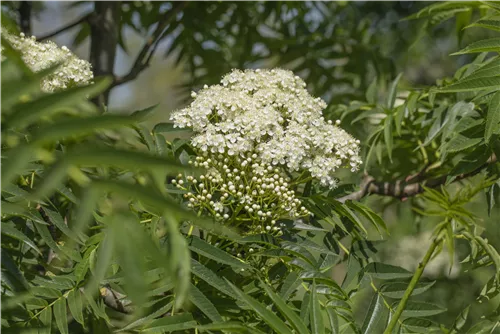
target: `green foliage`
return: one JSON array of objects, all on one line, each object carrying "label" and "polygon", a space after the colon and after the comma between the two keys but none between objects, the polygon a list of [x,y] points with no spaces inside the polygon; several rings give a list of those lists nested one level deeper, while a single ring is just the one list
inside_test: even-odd
[{"label": "green foliage", "polygon": [[[361,22],[349,34],[337,29],[327,38],[319,41],[308,32],[314,24],[327,31],[347,9],[338,4],[268,2],[239,7],[231,3],[204,4],[207,15],[199,16],[199,4],[188,4],[182,13],[188,17],[168,52],[179,51],[178,59],[188,59],[195,84],[209,82],[232,67],[255,66],[264,58],[247,49],[260,42],[273,54],[283,54],[277,63],[286,63],[303,56],[305,47],[320,56],[333,40],[341,45],[337,57],[357,57],[337,71],[313,66],[314,56],[293,67],[299,74],[312,67],[321,72],[304,76],[318,94],[327,94],[329,86],[342,82],[350,91],[330,105],[324,117],[351,126],[364,146],[365,176],[359,187],[346,183],[331,191],[307,176],[291,173],[300,202],[314,215],[299,220],[281,219],[284,235],[244,233],[187,208],[184,191],[168,182],[185,172],[198,173],[186,162],[197,154],[187,139],[166,140],[164,135],[178,131],[169,123],[160,123],[149,129],[142,124],[152,112],[154,106],[123,117],[99,109],[89,100],[109,88],[110,80],[101,77],[92,85],[49,94],[40,91],[40,79],[53,72],[31,73],[4,40],[5,56],[2,64],[2,329],[8,332],[129,333],[492,333],[499,328],[500,259],[498,241],[490,237],[483,221],[487,214],[473,209],[471,203],[485,193],[489,212],[496,210],[500,184],[500,65],[498,37],[472,43],[453,55],[464,57],[466,64],[450,78],[443,78],[430,87],[411,88],[402,73],[396,76],[377,59],[361,62],[368,28]],[[419,222],[418,228],[432,231],[430,242],[413,271],[385,261],[380,253],[385,240],[400,241],[392,217],[378,214],[403,199]],[[459,39],[470,29],[488,29],[497,34],[500,6],[495,2],[446,2],[432,4],[409,17],[431,27],[455,17]],[[445,250],[450,270],[459,262],[465,272],[482,272],[481,289],[472,288],[475,299],[456,312],[443,301],[432,300],[441,279],[430,279],[425,270]],[[161,3],[134,4],[121,23],[143,34],[159,20]],[[306,20],[304,14],[311,5],[323,15],[317,23]],[[232,46],[227,44],[228,32],[249,35]],[[378,79],[365,75],[366,66],[379,65]],[[86,39],[88,27],[83,26],[76,36],[79,41]],[[258,30],[264,24],[275,33],[267,37]],[[224,17],[218,30],[208,27]],[[210,40],[219,47],[202,47]],[[300,13],[286,20],[290,11]],[[195,57],[206,60],[200,66]],[[139,12],[139,22],[132,17]],[[481,53],[472,59],[470,53]]]}]

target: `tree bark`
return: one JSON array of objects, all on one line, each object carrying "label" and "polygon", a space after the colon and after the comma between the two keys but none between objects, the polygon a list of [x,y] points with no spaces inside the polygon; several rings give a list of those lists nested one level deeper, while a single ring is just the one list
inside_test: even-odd
[{"label": "tree bark", "polygon": [[[91,39],[90,60],[93,70],[95,76],[114,76],[114,66],[120,27],[121,1],[94,1],[94,12],[89,19],[91,34]],[[99,106],[108,104],[109,96],[109,89],[98,97],[93,100]]]}]

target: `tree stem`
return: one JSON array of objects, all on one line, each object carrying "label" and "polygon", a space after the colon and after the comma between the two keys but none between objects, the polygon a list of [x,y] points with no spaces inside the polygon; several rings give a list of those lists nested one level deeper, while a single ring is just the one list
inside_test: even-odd
[{"label": "tree stem", "polygon": [[397,323],[401,315],[404,310],[409,299],[419,280],[423,273],[426,266],[430,260],[434,252],[440,241],[436,237],[433,241],[423,259],[420,263],[407,288],[400,302],[397,307],[391,320],[388,326],[384,332],[384,334],[391,334]]}]

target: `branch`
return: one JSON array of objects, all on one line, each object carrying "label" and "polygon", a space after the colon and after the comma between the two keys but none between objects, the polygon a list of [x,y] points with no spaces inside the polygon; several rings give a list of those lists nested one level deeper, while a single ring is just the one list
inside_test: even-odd
[{"label": "branch", "polygon": [[37,41],[42,41],[52,37],[72,28],[84,22],[88,22],[88,20],[92,13],[88,13],[82,17],[72,23],[71,23],[56,30],[41,37],[37,38]]},{"label": "branch", "polygon": [[[377,182],[371,175],[366,175],[362,182],[359,190],[337,199],[339,202],[343,203],[349,200],[353,200],[358,201],[364,197],[371,194],[376,194],[384,196],[388,196],[398,198],[402,200],[416,195],[424,191],[423,186],[434,188],[446,183],[448,175],[444,175],[430,180],[422,180],[422,182],[408,183],[408,180],[421,179],[421,177],[408,177],[404,180],[400,180],[393,182]],[[453,182],[459,181],[477,174],[489,165],[497,161],[497,157],[493,154],[487,161],[487,162],[471,172],[461,174],[456,177]]]},{"label": "branch", "polygon": [[153,33],[148,37],[146,42],[136,58],[130,70],[126,75],[119,77],[115,77],[112,87],[118,86],[134,79],[144,70],[149,67],[151,59],[155,52],[160,40],[162,39],[166,29],[177,14],[180,11],[188,4],[185,0],[181,2],[175,2],[173,8],[162,17]]}]

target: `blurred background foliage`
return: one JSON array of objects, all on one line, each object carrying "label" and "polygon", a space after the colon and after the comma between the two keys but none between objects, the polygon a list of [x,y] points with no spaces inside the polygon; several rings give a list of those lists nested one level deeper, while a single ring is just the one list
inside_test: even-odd
[{"label": "blurred background foliage", "polygon": [[[131,137],[132,132],[142,128],[144,134],[156,124],[167,121],[170,111],[186,105],[191,91],[218,82],[221,76],[234,68],[283,67],[292,70],[304,79],[313,95],[322,97],[329,105],[326,114],[329,119],[342,119],[342,126],[365,144],[365,157],[372,146],[376,148],[365,169],[382,181],[397,180],[419,172],[422,167],[440,163],[437,176],[452,172],[454,165],[443,157],[440,145],[428,148],[425,159],[417,154],[408,158],[409,147],[419,140],[425,142],[432,124],[419,117],[408,118],[403,128],[403,138],[395,138],[389,149],[385,135],[380,135],[380,145],[373,141],[373,131],[386,121],[390,113],[402,105],[408,106],[410,88],[428,94],[424,86],[447,83],[460,78],[456,71],[478,58],[476,54],[449,55],[476,41],[498,35],[495,31],[475,28],[462,30],[481,16],[480,2],[458,4],[433,16],[422,15],[420,19],[405,20],[430,4],[413,1],[375,2],[369,1],[347,2],[172,2],[168,1],[74,2],[28,2],[2,1],[2,12],[20,24],[20,29],[39,38],[50,38],[92,62],[97,74],[109,75],[111,79],[96,95],[106,102],[106,112],[113,116],[159,104],[146,119],[138,118],[121,131],[88,136],[87,145],[93,145],[104,135],[122,150],[150,151],[159,138]],[[392,236],[382,243],[374,259],[413,270],[425,253],[429,230],[439,221],[415,212],[414,207],[426,208],[425,199],[370,196],[365,203],[383,217]],[[473,302],[491,275],[491,269],[465,271],[460,262],[469,253],[468,242],[456,242],[455,262],[450,270],[449,255],[443,252],[423,275],[436,280],[432,294],[421,295],[420,299],[443,306],[447,311],[436,316],[436,320],[449,326],[454,322],[457,314]],[[488,192],[482,191],[464,206],[478,217],[479,224],[484,227],[484,236],[496,249],[500,249],[500,209],[486,200],[487,196],[498,198],[498,187]],[[152,207],[120,212],[122,220],[155,220],[165,230],[174,229],[154,207],[162,201],[158,173],[145,166],[137,175],[111,170],[124,179],[147,179],[146,185],[156,184],[159,197],[151,200]],[[123,252],[127,243],[146,244],[140,231],[121,231],[115,221],[102,221],[120,242],[113,243],[109,251]],[[362,322],[371,300],[365,292],[355,297],[354,316]],[[495,299],[471,310],[472,325],[495,304]],[[56,200],[72,207],[72,196],[59,189]],[[173,159],[179,146],[172,145],[165,166],[173,163],[171,174],[177,172]],[[332,274],[340,283],[348,268],[340,263]],[[347,188],[349,181],[359,185],[361,174],[342,176]],[[43,170],[31,165],[32,178],[24,181],[28,187],[37,181],[35,174]],[[461,99],[454,96],[436,100],[447,107]],[[107,29],[108,44],[94,42]],[[93,61],[96,53],[112,57],[101,62]],[[463,186],[455,183],[448,187],[451,193],[457,193]],[[35,224],[43,225],[43,218],[29,216]],[[136,301],[141,301],[141,291],[129,296]],[[80,243],[80,237],[69,232],[68,238]],[[156,300],[161,309],[172,301]],[[484,176],[476,175],[471,182],[481,183]],[[103,27],[103,19],[116,23],[110,27]],[[89,107],[89,115],[99,112],[97,107]],[[165,138],[170,141],[178,134],[166,133]],[[395,94],[393,82],[396,76],[399,89]],[[388,109],[378,107],[392,99]],[[50,248],[55,252],[65,245],[54,245]],[[98,304],[94,312],[102,312],[104,305]],[[380,239],[375,232],[370,230],[371,239]],[[115,284],[122,277],[114,277],[108,284]],[[110,173],[91,166],[98,173]],[[84,254],[92,254],[91,245]],[[50,202],[41,204],[49,210]],[[94,329],[105,325],[96,322]],[[12,137],[21,136],[23,129]],[[125,258],[120,264],[127,266]],[[21,196],[11,192],[9,196]]]}]

